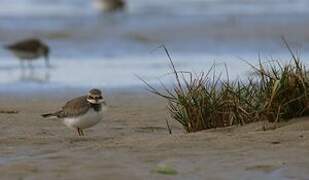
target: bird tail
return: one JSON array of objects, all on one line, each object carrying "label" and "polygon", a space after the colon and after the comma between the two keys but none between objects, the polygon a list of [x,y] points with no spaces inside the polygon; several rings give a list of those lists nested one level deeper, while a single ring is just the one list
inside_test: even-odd
[{"label": "bird tail", "polygon": [[40,115],[44,118],[52,117],[56,117],[58,115],[55,113],[48,113]]}]

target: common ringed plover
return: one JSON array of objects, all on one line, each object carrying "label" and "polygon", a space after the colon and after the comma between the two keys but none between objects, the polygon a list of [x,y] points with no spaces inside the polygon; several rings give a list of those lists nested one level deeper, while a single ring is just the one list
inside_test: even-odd
[{"label": "common ringed plover", "polygon": [[102,113],[106,106],[106,104],[101,92],[99,89],[91,89],[88,94],[88,95],[75,98],[69,101],[63,106],[61,110],[53,113],[42,114],[42,117],[46,118],[49,117],[56,117],[63,120],[63,123],[68,127],[72,129],[77,130],[79,136],[84,136],[83,128],[84,129],[89,128],[97,124],[102,118]]}]

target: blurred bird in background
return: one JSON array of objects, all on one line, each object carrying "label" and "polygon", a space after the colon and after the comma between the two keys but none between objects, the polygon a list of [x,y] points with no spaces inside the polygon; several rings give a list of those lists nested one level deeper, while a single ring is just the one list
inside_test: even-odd
[{"label": "blurred bird in background", "polygon": [[4,48],[10,51],[20,60],[22,68],[23,66],[23,62],[27,61],[30,67],[32,67],[31,62],[40,58],[40,57],[44,57],[45,59],[45,63],[46,67],[50,67],[49,60],[50,49],[47,44],[43,43],[41,40],[34,38],[30,39],[26,39],[7,45],[4,46]]},{"label": "blurred bird in background", "polygon": [[104,12],[111,12],[122,11],[124,10],[126,6],[126,2],[123,0],[93,0],[93,6],[97,9]]}]

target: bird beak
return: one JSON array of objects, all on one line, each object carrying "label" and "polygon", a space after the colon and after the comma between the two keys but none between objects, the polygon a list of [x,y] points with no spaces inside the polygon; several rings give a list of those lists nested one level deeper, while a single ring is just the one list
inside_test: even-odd
[{"label": "bird beak", "polygon": [[106,103],[103,99],[100,99],[96,100],[96,102],[97,104],[101,104],[106,105]]}]

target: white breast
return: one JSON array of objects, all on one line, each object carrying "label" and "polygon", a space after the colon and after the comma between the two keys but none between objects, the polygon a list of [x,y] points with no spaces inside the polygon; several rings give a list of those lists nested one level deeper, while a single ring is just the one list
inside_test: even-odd
[{"label": "white breast", "polygon": [[92,109],[91,109],[85,114],[77,117],[71,118],[64,118],[63,123],[70,128],[74,129],[78,128],[82,129],[89,128],[97,124],[102,118],[102,111],[97,112]]}]

